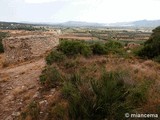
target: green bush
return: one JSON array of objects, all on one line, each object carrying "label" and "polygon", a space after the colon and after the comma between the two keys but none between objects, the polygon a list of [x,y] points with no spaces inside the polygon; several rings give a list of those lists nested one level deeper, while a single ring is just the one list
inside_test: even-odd
[{"label": "green bush", "polygon": [[92,55],[92,51],[90,47],[88,47],[90,46],[86,44],[85,46],[84,44],[81,50],[81,54],[86,57],[88,57]]},{"label": "green bush", "polygon": [[61,80],[62,82],[62,77],[58,70],[54,67],[50,66],[47,67],[43,70],[41,75],[40,76],[40,82],[47,88],[51,88],[55,87],[60,84]]},{"label": "green bush", "polygon": [[124,48],[123,50],[123,46],[120,42],[116,41],[110,41],[106,43],[105,42],[105,46],[108,52],[109,51],[110,53],[123,55],[125,54]]},{"label": "green bush", "polygon": [[116,41],[110,41],[106,43],[105,42],[105,46],[108,47],[106,48],[110,50],[123,48],[123,46],[120,42]]},{"label": "green bush", "polygon": [[149,41],[148,39],[144,44],[144,46],[138,53],[138,55],[143,58],[147,58],[151,59],[156,57],[160,55],[160,26],[154,29],[152,34],[150,38],[149,37]]},{"label": "green bush", "polygon": [[102,55],[107,54],[107,50],[104,44],[102,43],[96,42],[98,43],[94,43],[91,47],[93,52],[93,54]]},{"label": "green bush", "polygon": [[159,56],[157,56],[153,59],[157,62],[160,63],[160,54]]},{"label": "green bush", "polygon": [[88,56],[92,54],[92,52],[89,46],[89,45],[86,44],[86,43],[79,41],[69,41],[63,40],[65,41],[61,41],[59,47],[57,48],[65,54],[70,56],[74,55],[81,54],[85,56]]},{"label": "green bush", "polygon": [[22,112],[21,115],[20,119],[22,120],[26,120],[27,118],[27,117],[31,119],[32,120],[39,120],[40,118],[40,108],[39,104],[35,101],[32,101],[27,108],[26,111]]},{"label": "green bush", "polygon": [[8,33],[0,32],[0,53],[3,53],[4,51],[3,44],[2,43],[2,39],[6,37],[8,35],[6,34]]},{"label": "green bush", "polygon": [[69,106],[68,110],[69,112],[69,119],[80,119],[93,120],[110,119],[108,120],[117,119],[124,119],[124,114],[130,111],[131,107],[128,103],[127,98],[129,94],[127,85],[123,82],[124,76],[119,73],[113,72],[109,72],[111,73],[104,73],[102,74],[100,79],[98,80],[90,80],[92,81],[86,79],[82,79],[81,75],[77,74],[73,74],[64,84],[62,91],[64,98],[68,100]]},{"label": "green bush", "polygon": [[48,64],[50,65],[54,62],[60,62],[64,61],[65,57],[65,55],[61,52],[54,50],[53,51],[49,53],[49,54],[46,58],[47,65]]}]

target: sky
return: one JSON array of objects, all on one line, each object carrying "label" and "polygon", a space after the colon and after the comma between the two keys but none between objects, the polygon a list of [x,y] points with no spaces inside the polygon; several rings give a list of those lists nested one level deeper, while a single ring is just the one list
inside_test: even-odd
[{"label": "sky", "polygon": [[83,21],[87,22],[106,23],[124,22],[140,20],[156,20],[160,19],[160,0],[0,0],[0,21],[19,22],[42,22],[59,23],[69,21]]}]

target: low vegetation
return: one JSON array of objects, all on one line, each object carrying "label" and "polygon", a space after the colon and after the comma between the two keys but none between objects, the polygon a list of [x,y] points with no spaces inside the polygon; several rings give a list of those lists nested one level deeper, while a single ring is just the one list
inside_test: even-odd
[{"label": "low vegetation", "polygon": [[8,34],[4,32],[0,32],[0,53],[3,53],[4,51],[3,44],[2,43],[2,39],[4,39],[7,35]]},{"label": "low vegetation", "polygon": [[[123,46],[120,42],[114,41],[110,41],[105,43],[97,42],[89,43],[91,42],[79,41],[75,40],[75,41],[66,40],[62,40],[60,43],[60,45],[58,47],[59,52],[61,52],[66,55],[69,56],[82,55],[86,57],[88,57],[92,55],[107,55],[109,53],[119,53],[117,52],[122,50],[119,50],[123,48]],[[53,52],[51,52],[47,58],[47,62],[49,59],[53,59],[53,60],[55,59],[51,57],[56,55],[54,54],[58,54],[57,53],[56,51]],[[61,56],[63,55],[59,55],[57,56]]]},{"label": "low vegetation", "polygon": [[152,34],[149,40],[148,40],[144,43],[144,47],[139,51],[138,55],[142,57],[143,58],[155,59],[156,61],[160,61],[159,57],[160,55],[160,27],[158,27],[154,29]]},{"label": "low vegetation", "polygon": [[81,54],[87,57],[88,56],[92,54],[91,48],[86,43],[79,41],[68,41],[64,40],[63,42],[62,40],[58,48],[58,49],[63,52],[63,53],[67,55],[72,56],[79,54]]},{"label": "low vegetation", "polygon": [[[160,104],[159,102],[160,96],[159,85],[158,85],[160,77],[157,72],[152,72],[154,71],[148,69],[159,70],[158,63],[149,62],[145,62],[145,60],[140,60],[135,57],[134,58],[130,57],[124,57],[128,55],[127,51],[122,44],[116,41],[98,42],[89,43],[89,42],[80,41],[62,40],[59,45],[57,49],[52,51],[46,58],[47,65],[43,71],[40,77],[40,81],[43,87],[43,93],[54,89],[58,91],[58,96],[54,97],[53,99],[49,99],[50,103],[45,110],[46,114],[45,119],[54,120],[68,119],[75,120],[100,120],[104,119],[111,120],[125,120],[125,113],[160,113],[159,107],[156,106]],[[27,115],[31,116],[31,118],[36,119],[38,118],[39,114],[36,111],[42,109],[36,105],[36,110],[32,109],[30,110],[28,109],[22,113],[23,118],[27,118]],[[156,48],[154,57],[149,57],[145,53],[143,57],[153,58],[159,60],[159,54],[157,54],[159,48]],[[138,51],[138,55],[141,56],[141,52],[144,52],[148,43],[146,42],[144,46],[145,47]],[[36,115],[31,115],[29,111],[33,111]],[[130,54],[134,56],[134,51]],[[154,43],[153,45],[158,46]]]},{"label": "low vegetation", "polygon": [[49,55],[46,57],[46,61],[48,65],[49,63],[49,65],[53,63],[54,62],[60,62],[64,61],[64,60],[66,56],[61,52],[54,50],[52,51],[51,51]]}]

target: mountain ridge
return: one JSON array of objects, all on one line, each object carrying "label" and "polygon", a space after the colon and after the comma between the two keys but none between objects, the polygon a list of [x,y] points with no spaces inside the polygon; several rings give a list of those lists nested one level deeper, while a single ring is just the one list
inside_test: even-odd
[{"label": "mountain ridge", "polygon": [[95,27],[155,27],[160,26],[160,20],[137,20],[139,21],[124,22],[108,23],[99,23],[93,22],[77,21],[70,21],[59,23],[43,22],[26,22],[28,21],[22,22],[8,22],[0,21],[0,24],[8,23],[13,24],[25,24],[40,25],[48,25],[53,26],[51,25],[70,27],[70,26],[73,27],[90,27],[88,26]]}]

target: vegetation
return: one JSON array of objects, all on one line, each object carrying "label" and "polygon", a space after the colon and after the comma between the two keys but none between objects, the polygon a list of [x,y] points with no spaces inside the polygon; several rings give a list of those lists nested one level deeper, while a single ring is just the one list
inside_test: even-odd
[{"label": "vegetation", "polygon": [[2,39],[4,39],[7,35],[7,33],[1,32],[0,33],[0,53],[3,53],[4,51],[3,44],[2,43]]},{"label": "vegetation", "polygon": [[64,60],[66,56],[61,52],[54,50],[50,52],[46,58],[47,65],[48,63],[49,65],[53,63],[54,62],[60,62],[64,61]]},{"label": "vegetation", "polygon": [[[58,95],[52,99],[48,99],[51,103],[45,112],[49,114],[45,116],[45,119],[54,119],[89,120],[100,120],[104,119],[113,120],[122,120],[126,119],[124,113],[139,113],[158,112],[160,108],[157,108],[159,97],[159,85],[155,84],[160,77],[157,74],[159,73],[150,73],[146,74],[147,68],[152,67],[152,63],[147,63],[147,62],[142,65],[143,69],[139,63],[138,69],[135,58],[124,59],[124,55],[128,55],[122,44],[116,41],[96,42],[73,41],[69,40],[62,40],[59,45],[57,49],[52,51],[46,58],[47,66],[42,72],[40,77],[40,81],[45,91],[46,90],[55,89],[58,91]],[[144,49],[148,45],[146,44],[158,46],[152,43],[156,39],[152,36],[158,36],[158,29],[157,32],[152,34],[151,38],[152,42],[148,43],[148,41],[144,44],[144,48],[140,49],[142,50],[138,52],[139,56],[141,52],[144,51],[148,54]],[[154,53],[155,54],[154,59],[159,60],[159,53],[157,56],[156,52],[160,49],[157,48]],[[159,69],[158,65],[155,69]],[[157,42],[159,38],[156,37]],[[133,51],[133,53],[137,51]],[[146,66],[150,66],[146,68]]]},{"label": "vegetation", "polygon": [[63,40],[65,41],[61,41],[61,42],[58,49],[63,52],[63,53],[67,55],[72,56],[79,54],[81,54],[87,57],[88,55],[89,57],[92,53],[91,49],[90,49],[89,45],[85,44],[84,42],[76,41],[69,41]]},{"label": "vegetation", "polygon": [[[49,114],[48,119],[54,119],[50,117],[64,119],[67,115],[68,119],[79,120],[84,119],[89,120],[93,120],[110,119],[108,120],[117,119],[121,120],[125,119],[124,113],[128,113],[132,112],[137,109],[136,108],[135,106],[140,106],[147,101],[148,92],[149,86],[152,84],[148,83],[145,83],[135,86],[125,83],[126,78],[131,80],[131,76],[124,71],[113,71],[107,72],[103,70],[103,71],[99,77],[94,77],[96,78],[85,76],[85,74],[81,74],[78,72],[62,75],[59,70],[54,67],[53,67],[46,70],[41,74],[44,75],[40,77],[42,83],[45,83],[45,88],[53,88],[56,86],[62,86],[60,87],[61,93],[61,98],[60,98],[59,102],[54,103],[49,109],[51,110]],[[61,101],[65,101],[67,105],[62,105]]]},{"label": "vegetation", "polygon": [[[51,61],[42,73],[40,80],[45,89],[57,88],[60,92],[60,96],[57,101],[52,103],[52,105],[48,108],[49,114],[47,119],[66,119],[79,120],[83,119],[88,120],[96,120],[107,119],[112,120],[117,119],[121,120],[125,119],[124,114],[133,112],[137,111],[147,102],[149,93],[148,90],[152,84],[148,78],[139,78],[136,76],[130,75],[129,71],[121,70],[114,70],[106,71],[105,65],[106,61],[102,59],[102,61],[86,63],[86,65],[80,58],[84,56],[71,57],[71,55],[81,54],[81,52],[76,51],[75,45],[82,50],[84,46],[88,46],[91,50],[93,54],[90,58],[94,58],[94,54],[102,55],[107,53],[105,52],[110,52],[112,53],[119,49],[121,49],[124,47],[119,43],[114,41],[110,41],[104,44],[102,43],[93,43],[89,44],[84,42],[76,41],[63,41],[58,48],[58,51],[51,51],[50,55],[54,56]],[[132,81],[134,77],[140,81],[143,81],[139,83],[131,84],[125,80]],[[65,55],[65,59],[59,59],[57,56],[59,53]],[[105,53],[98,53],[99,51],[103,51],[104,48]],[[134,71],[135,75],[140,71]],[[97,50],[95,46],[99,46]],[[69,50],[75,50],[73,51]],[[63,62],[60,61],[63,60]]]},{"label": "vegetation", "polygon": [[112,119],[123,119],[124,117],[124,113],[128,112],[132,109],[127,104],[128,89],[126,85],[124,84],[123,79],[119,73],[113,72],[109,72],[111,73],[103,73],[100,78],[99,80],[91,80],[91,82],[88,80],[83,80],[80,75],[76,74],[72,75],[70,79],[66,82],[65,82],[63,87],[62,92],[64,96],[67,100],[69,104],[69,109],[68,107],[69,114],[69,118],[72,119],[86,119],[91,120]]},{"label": "vegetation", "polygon": [[45,31],[47,30],[43,27],[35,27],[35,25],[31,24],[20,23],[8,22],[0,22],[0,28],[4,30],[22,30],[33,31],[40,30]]},{"label": "vegetation", "polygon": [[149,40],[148,40],[144,43],[144,47],[138,52],[138,55],[144,58],[146,58],[153,59],[151,58],[155,59],[154,58],[158,59],[160,57],[158,57],[160,54],[160,27],[158,27],[154,29],[152,34]]},{"label": "vegetation", "polygon": [[91,42],[78,41],[74,40],[76,41],[72,41],[62,40],[58,48],[59,50],[60,51],[67,55],[72,56],[76,56],[74,55],[80,54],[86,57],[88,57],[92,55],[92,54],[101,55],[107,55],[105,54],[112,52],[117,53],[122,50],[120,49],[123,48],[122,44],[118,42],[114,41],[110,41],[104,44],[104,43],[97,42],[89,43]]},{"label": "vegetation", "polygon": [[23,120],[27,118],[25,117],[32,118],[34,120],[39,120],[40,112],[40,108],[39,104],[35,101],[32,101],[27,108],[26,112],[22,112],[21,118],[19,119]]},{"label": "vegetation", "polygon": [[61,80],[62,80],[61,76],[62,77],[58,70],[54,67],[50,66],[47,67],[43,70],[41,75],[40,78],[41,83],[45,86],[46,86],[47,89],[52,88],[58,86]]},{"label": "vegetation", "polygon": [[94,43],[92,46],[93,54],[101,55],[106,54],[107,54],[108,51],[107,50],[104,44],[102,43],[96,42],[98,43]]}]

